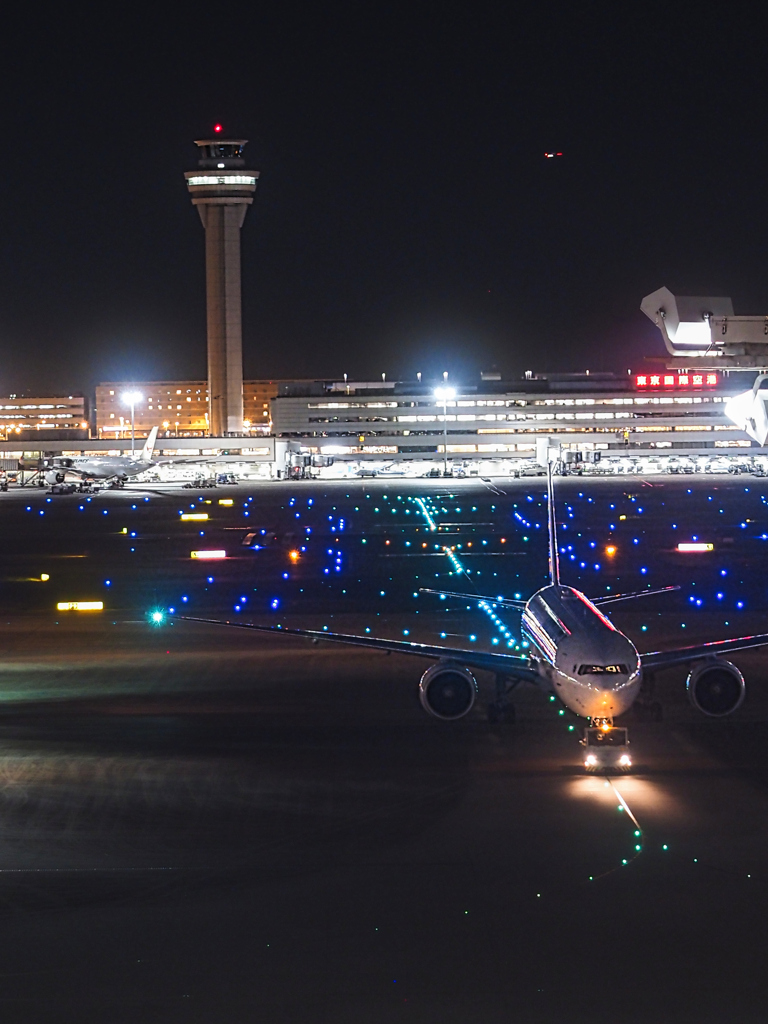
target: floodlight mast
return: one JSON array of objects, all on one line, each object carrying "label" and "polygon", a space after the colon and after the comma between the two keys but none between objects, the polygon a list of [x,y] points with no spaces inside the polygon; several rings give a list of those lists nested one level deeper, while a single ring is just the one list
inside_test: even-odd
[{"label": "floodlight mast", "polygon": [[[243,391],[240,232],[248,206],[252,204],[260,172],[246,169],[242,153],[247,140],[223,138],[218,134],[216,138],[195,141],[201,152],[197,170],[184,173],[192,202],[198,209],[206,234],[206,284],[208,353],[209,431],[212,436],[243,435]],[[213,131],[222,131],[218,124]]]},{"label": "floodlight mast", "polygon": [[[448,477],[447,423],[447,402],[454,399],[456,395],[455,389],[447,386],[436,387],[434,393],[435,397],[443,406],[444,461],[444,467],[443,476]],[[443,375],[447,378],[447,373]]]},{"label": "floodlight mast", "polygon": [[135,405],[142,400],[143,396],[139,391],[130,391],[123,394],[122,398],[125,403],[130,405],[131,413],[131,454],[134,455],[135,443]]}]

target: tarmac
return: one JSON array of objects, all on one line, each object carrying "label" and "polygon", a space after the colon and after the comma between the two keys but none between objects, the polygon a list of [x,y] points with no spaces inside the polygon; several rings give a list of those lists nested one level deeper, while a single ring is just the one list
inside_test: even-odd
[{"label": "tarmac", "polygon": [[[15,490],[0,495],[3,527],[0,692],[0,1015],[7,1022],[400,1022],[762,1022],[767,988],[763,966],[768,916],[768,651],[733,655],[748,683],[746,704],[725,721],[707,720],[687,703],[684,672],[671,671],[655,681],[663,722],[627,715],[635,766],[630,776],[587,776],[582,769],[578,719],[536,689],[520,688],[515,726],[490,725],[484,715],[493,677],[478,672],[479,698],[468,718],[449,724],[425,716],[416,696],[423,660],[186,621],[179,614],[363,632],[457,646],[522,651],[518,618],[504,613],[508,636],[474,605],[419,594],[419,585],[527,595],[544,582],[546,559],[542,481],[297,482],[199,492],[131,487],[91,498]],[[667,481],[559,481],[563,578],[591,595],[678,583],[681,591],[615,607],[614,621],[645,651],[767,629],[763,551],[768,509],[759,480],[685,478]],[[674,544],[695,537],[715,543],[710,555],[679,555]],[[58,612],[58,601],[102,600],[101,612]],[[444,545],[452,545],[470,575],[451,575]],[[226,550],[223,561],[191,559],[193,550]],[[265,540],[258,549],[241,543],[249,532]],[[190,510],[209,520],[180,520]]]}]

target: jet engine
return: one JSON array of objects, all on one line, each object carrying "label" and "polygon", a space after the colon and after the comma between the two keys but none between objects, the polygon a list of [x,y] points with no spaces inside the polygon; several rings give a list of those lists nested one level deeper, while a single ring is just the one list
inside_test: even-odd
[{"label": "jet engine", "polygon": [[477,684],[473,675],[463,666],[442,662],[430,667],[422,676],[419,686],[419,698],[424,709],[433,716],[445,721],[458,719],[468,714],[474,704],[477,693]]},{"label": "jet engine", "polygon": [[57,483],[63,483],[65,479],[65,474],[66,473],[54,470],[49,470],[44,473],[45,482],[50,485]]},{"label": "jet engine", "polygon": [[745,684],[743,676],[736,666],[726,660],[717,660],[700,664],[694,667],[687,678],[686,687],[690,701],[697,710],[710,717],[725,717],[739,708],[745,698]]}]

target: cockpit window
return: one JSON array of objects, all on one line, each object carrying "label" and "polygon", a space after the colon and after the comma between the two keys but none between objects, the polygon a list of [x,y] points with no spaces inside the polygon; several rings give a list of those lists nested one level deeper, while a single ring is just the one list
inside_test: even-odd
[{"label": "cockpit window", "polygon": [[604,665],[587,664],[579,666],[578,675],[626,674],[628,673],[628,667],[624,664],[616,664]]}]

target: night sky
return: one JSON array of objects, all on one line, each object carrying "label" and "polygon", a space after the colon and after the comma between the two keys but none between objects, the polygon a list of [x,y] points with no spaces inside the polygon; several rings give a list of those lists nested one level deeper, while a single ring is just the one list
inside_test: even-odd
[{"label": "night sky", "polygon": [[766,251],[766,69],[762,25],[740,17],[737,9],[640,5],[492,5],[443,2],[438,4],[264,4],[241,7],[29,7],[5,23],[1,43],[5,133],[0,242],[0,390],[88,390],[99,380],[205,376],[204,231],[186,193],[182,172],[195,167],[194,139],[207,137],[218,120],[227,134],[250,139],[246,155],[263,174],[242,234],[245,374],[254,377],[406,377],[449,372],[456,383],[495,365],[507,376],[532,370],[633,369],[664,351],[660,338],[638,309],[642,296],[664,284],[681,293],[732,295],[737,313],[768,314]]}]

